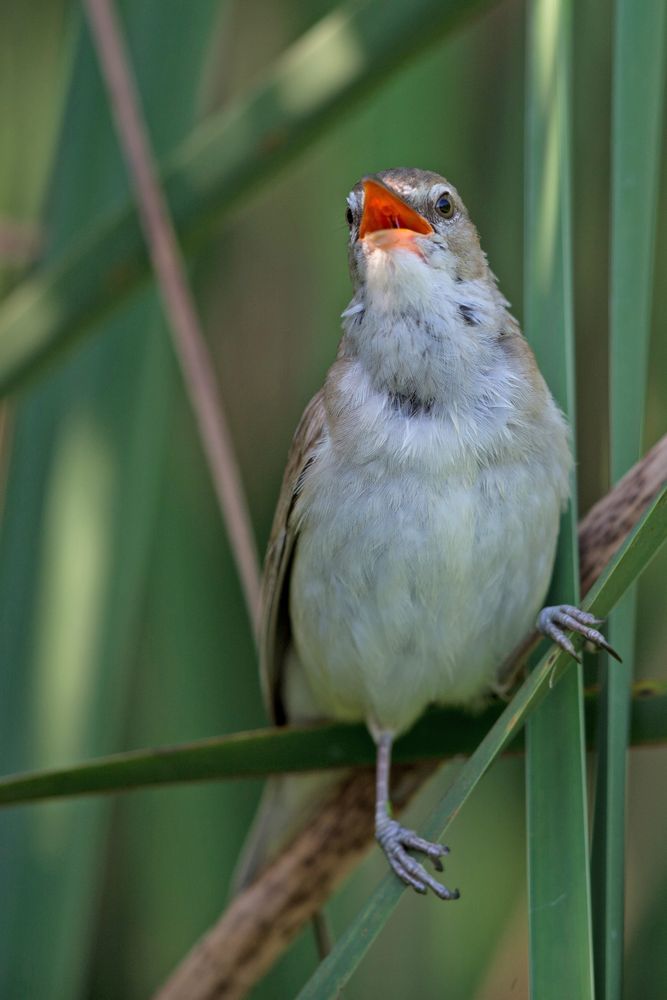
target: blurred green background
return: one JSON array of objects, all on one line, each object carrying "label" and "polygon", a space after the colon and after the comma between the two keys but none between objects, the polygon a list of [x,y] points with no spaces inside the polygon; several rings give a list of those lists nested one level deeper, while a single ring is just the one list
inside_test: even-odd
[{"label": "blurred green background", "polygon": [[[94,754],[203,737],[265,724],[250,630],[230,553],[155,291],[147,285],[96,326],[75,351],[3,408],[2,419],[0,569],[0,768],[3,773],[76,762]],[[503,290],[522,319],[524,4],[503,0],[398,70],[250,197],[241,199],[223,230],[199,249],[190,269],[238,452],[260,548],[265,544],[291,432],[336,351],[340,313],[349,299],[344,196],[360,175],[391,166],[421,166],[446,174],[462,193]],[[10,998],[140,998],[148,996],[223,908],[232,869],[261,787],[248,782],[136,793],[107,800],[22,807],[0,814],[0,996]],[[0,245],[0,294],[9,294],[37,253],[47,263],[129,190],[95,57],[78,5],[62,0],[0,7],[0,231],[22,236]],[[410,895],[345,992],[348,999],[378,996],[494,1000],[528,995],[523,761],[508,757],[497,764],[451,829],[450,881],[466,890],[455,908]],[[255,0],[251,3],[136,0],[121,7],[153,142],[161,158],[176,147],[202,117],[245,91],[282,51],[331,8],[321,0]],[[611,3],[591,0],[574,8],[574,225],[581,512],[608,489],[608,322]],[[666,751],[633,751],[630,763],[626,998],[662,996],[667,976]],[[667,283],[667,181],[663,160],[645,448],[667,429]],[[642,677],[666,676],[665,553],[647,571],[641,583],[637,668]],[[255,992],[261,999],[294,996],[316,963],[308,930]],[[343,929],[384,870],[375,851],[328,906],[335,928]],[[439,774],[411,807],[416,823],[448,780],[454,764]]]}]

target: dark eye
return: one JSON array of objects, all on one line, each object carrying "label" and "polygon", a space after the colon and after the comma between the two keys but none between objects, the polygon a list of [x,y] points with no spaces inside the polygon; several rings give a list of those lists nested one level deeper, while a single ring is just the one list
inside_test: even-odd
[{"label": "dark eye", "polygon": [[454,213],[454,203],[448,192],[445,192],[439,196],[435,204],[436,210],[445,218],[451,218]]},{"label": "dark eye", "polygon": [[353,226],[354,218],[352,210],[348,205],[346,212],[346,220],[349,227]]}]

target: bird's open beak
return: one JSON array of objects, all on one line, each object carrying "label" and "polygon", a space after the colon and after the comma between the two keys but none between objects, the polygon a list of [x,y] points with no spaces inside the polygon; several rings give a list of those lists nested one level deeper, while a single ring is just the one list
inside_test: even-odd
[{"label": "bird's open beak", "polygon": [[363,212],[359,232],[359,238],[368,240],[381,249],[388,250],[399,247],[421,254],[422,252],[415,240],[416,235],[430,235],[434,230],[425,218],[414,210],[393,191],[375,179],[367,178],[362,183],[364,195]]}]

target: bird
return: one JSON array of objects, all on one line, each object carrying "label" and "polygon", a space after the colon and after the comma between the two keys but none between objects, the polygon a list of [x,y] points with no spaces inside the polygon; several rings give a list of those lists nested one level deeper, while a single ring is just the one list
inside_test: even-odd
[{"label": "bird", "polygon": [[[342,314],[342,340],[323,385],[307,406],[292,440],[265,560],[259,640],[262,694],[276,724],[327,719],[365,723],[376,745],[375,837],[397,877],[418,892],[453,900],[459,896],[427,871],[427,861],[440,873],[447,848],[403,827],[391,813],[390,778],[392,744],[432,705],[475,706],[489,694],[508,655],[534,626],[573,656],[579,658],[568,632],[580,633],[593,647],[610,649],[593,616],[569,604],[542,608],[552,574],[561,514],[569,499],[572,459],[568,425],[551,394],[481,248],[478,233],[456,188],[436,172],[398,167],[366,176],[350,191],[345,208],[353,298]],[[271,778],[239,866],[237,885],[246,885],[294,831],[326,784],[326,777],[289,775]]]}]

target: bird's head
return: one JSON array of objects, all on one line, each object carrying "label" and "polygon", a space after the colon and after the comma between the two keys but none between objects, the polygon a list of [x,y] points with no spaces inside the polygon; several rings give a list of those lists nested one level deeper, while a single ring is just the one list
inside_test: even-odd
[{"label": "bird's head", "polygon": [[364,287],[373,298],[377,292],[399,302],[404,295],[410,300],[421,292],[441,294],[454,283],[485,278],[490,275],[476,230],[456,189],[440,175],[424,170],[400,168],[365,176],[353,189],[347,199],[346,218],[350,230],[349,247],[350,270],[355,290]]}]

